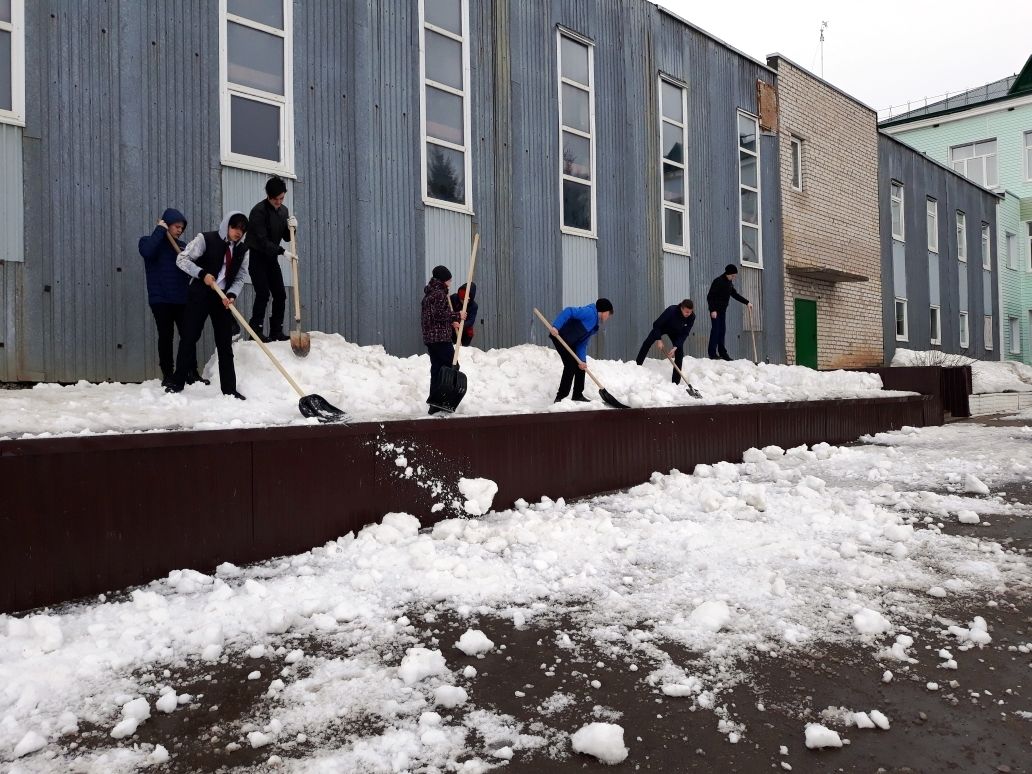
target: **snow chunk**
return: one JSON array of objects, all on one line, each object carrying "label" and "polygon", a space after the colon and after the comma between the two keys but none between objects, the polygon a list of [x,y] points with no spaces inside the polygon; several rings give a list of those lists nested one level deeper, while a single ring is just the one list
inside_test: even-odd
[{"label": "snow chunk", "polygon": [[14,748],[13,755],[15,759],[19,758],[37,751],[45,747],[47,743],[45,738],[35,731],[28,731],[21,739]]},{"label": "snow chunk", "polygon": [[480,478],[469,479],[460,477],[458,484],[459,491],[465,499],[462,510],[471,515],[483,515],[489,511],[494,498],[498,491],[498,485],[490,479]]},{"label": "snow chunk", "polygon": [[805,728],[805,744],[808,749],[817,749],[831,747],[841,748],[843,743],[838,733],[818,723],[808,723]]},{"label": "snow chunk", "polygon": [[408,649],[398,669],[398,675],[406,685],[411,685],[422,680],[427,677],[447,673],[446,661],[442,654],[439,650],[431,650],[421,647],[414,647]]},{"label": "snow chunk", "polygon": [[170,761],[170,756],[166,748],[163,745],[157,744],[148,758],[148,762],[152,765],[160,765]]},{"label": "snow chunk", "polygon": [[969,510],[961,510],[957,512],[958,522],[966,524],[979,524],[980,520],[979,516],[975,511]]},{"label": "snow chunk", "polygon": [[976,494],[987,495],[990,493],[989,487],[978,478],[970,473],[964,475],[964,491],[967,492]]},{"label": "snow chunk", "polygon": [[463,688],[454,686],[442,685],[435,688],[435,704],[443,706],[447,708],[453,708],[465,704],[468,699],[468,694]]},{"label": "snow chunk", "polygon": [[726,601],[710,600],[697,606],[688,617],[687,621],[688,627],[708,633],[715,633],[724,627],[730,621],[731,613]]},{"label": "snow chunk", "polygon": [[256,749],[270,744],[273,738],[270,734],[258,731],[247,733],[247,738],[252,748]]},{"label": "snow chunk", "polygon": [[629,750],[624,744],[624,729],[620,725],[608,723],[594,722],[584,726],[571,736],[573,751],[590,755],[608,765],[613,765],[623,762],[629,754]]},{"label": "snow chunk", "polygon": [[879,710],[871,710],[869,714],[870,718],[879,729],[884,730],[889,730],[890,726],[888,718]]},{"label": "snow chunk", "polygon": [[493,757],[505,760],[512,760],[514,753],[512,747],[508,746],[504,746],[496,750],[492,753]]},{"label": "snow chunk", "polygon": [[178,697],[174,690],[173,690],[160,697],[155,703],[155,708],[159,711],[168,714],[173,712],[178,707]]},{"label": "snow chunk", "polygon": [[494,647],[494,643],[480,630],[468,629],[459,639],[454,646],[468,656],[474,656],[488,652]]},{"label": "snow chunk", "polygon": [[890,622],[878,612],[867,608],[863,608],[853,615],[853,619],[855,627],[861,634],[868,635],[875,635],[883,633],[889,630],[891,626]]}]

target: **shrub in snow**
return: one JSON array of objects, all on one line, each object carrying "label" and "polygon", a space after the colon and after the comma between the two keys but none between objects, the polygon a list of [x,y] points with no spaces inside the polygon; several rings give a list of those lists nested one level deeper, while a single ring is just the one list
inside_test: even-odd
[{"label": "shrub in snow", "polygon": [[584,726],[571,736],[573,751],[593,756],[607,765],[614,765],[620,763],[626,759],[629,753],[628,749],[624,744],[624,729],[619,725],[608,723],[594,722]]},{"label": "shrub in snow", "polygon": [[489,511],[494,498],[498,490],[498,485],[490,479],[478,478],[472,479],[460,478],[458,488],[465,500],[462,510],[471,515],[483,515]]},{"label": "shrub in snow", "polygon": [[830,747],[840,748],[844,745],[837,732],[817,723],[808,723],[805,728],[805,744],[808,749],[818,749]]},{"label": "shrub in snow", "polygon": [[494,647],[494,643],[481,630],[476,630],[468,629],[459,639],[454,646],[468,656],[474,656],[488,652]]},{"label": "shrub in snow", "polygon": [[429,676],[447,673],[446,661],[440,651],[427,649],[422,647],[409,648],[398,669],[398,676],[407,685],[411,685]]},{"label": "shrub in snow", "polygon": [[875,635],[883,633],[887,631],[891,628],[891,624],[886,618],[876,611],[867,608],[863,608],[853,615],[853,619],[855,627],[861,634],[868,635]]}]

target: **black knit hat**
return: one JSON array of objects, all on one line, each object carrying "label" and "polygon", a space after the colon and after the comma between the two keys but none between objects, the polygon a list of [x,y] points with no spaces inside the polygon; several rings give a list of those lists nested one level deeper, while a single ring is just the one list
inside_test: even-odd
[{"label": "black knit hat", "polygon": [[725,268],[724,273],[726,275],[735,275],[739,274],[737,265],[732,264],[728,264]]},{"label": "black knit hat", "polygon": [[598,313],[606,312],[613,313],[614,309],[612,302],[606,298],[599,298],[595,304]]},{"label": "black knit hat", "polygon": [[448,268],[442,265],[437,265],[432,271],[432,276],[433,278],[442,282],[446,282],[452,279],[452,274]]}]

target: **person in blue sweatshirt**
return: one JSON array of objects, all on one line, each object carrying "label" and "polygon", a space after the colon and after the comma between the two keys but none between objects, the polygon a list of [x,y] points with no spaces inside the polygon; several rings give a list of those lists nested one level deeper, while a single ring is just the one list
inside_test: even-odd
[{"label": "person in blue sweatshirt", "polygon": [[[563,309],[550,326],[550,337],[563,362],[563,371],[554,403],[558,403],[569,395],[572,387],[573,391],[572,400],[580,402],[589,402],[583,393],[585,382],[585,364],[588,342],[599,330],[601,324],[612,316],[614,309],[610,299],[600,298],[594,303],[579,307],[568,307]],[[580,362],[569,354],[559,341],[560,337],[574,350]]]},{"label": "person in blue sweatshirt", "polygon": [[[636,359],[637,365],[643,365],[653,342],[660,351],[664,351],[663,336],[669,336],[671,343],[670,353],[674,358],[678,370],[682,365],[684,344],[695,322],[694,303],[689,299],[684,299],[677,305],[670,305],[654,322],[651,331],[642,344]],[[672,383],[680,384],[680,375],[675,368],[672,374]]]},{"label": "person in blue sweatshirt", "polygon": [[[181,251],[186,245],[180,238],[188,224],[185,216],[176,208],[168,208],[163,213],[152,233],[139,239],[138,250],[144,262],[149,304],[157,328],[159,365],[163,380],[170,378],[174,371],[174,332],[178,331],[182,341],[189,278],[176,265],[177,253],[167,237],[172,236]],[[200,380],[196,367],[196,356],[194,352],[188,376],[188,382]]]}]

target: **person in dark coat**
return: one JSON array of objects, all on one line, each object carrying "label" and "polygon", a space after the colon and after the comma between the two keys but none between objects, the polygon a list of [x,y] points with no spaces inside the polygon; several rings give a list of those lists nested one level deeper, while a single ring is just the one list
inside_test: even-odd
[{"label": "person in dark coat", "polygon": [[[475,325],[479,306],[475,300],[477,292],[476,283],[469,283],[469,300],[466,306],[467,317],[461,327],[462,335],[462,346],[470,346],[475,334]],[[464,284],[459,287],[457,292],[450,297],[452,308],[457,311],[462,309],[468,285]],[[455,331],[452,336],[453,343],[457,341],[459,333]]]},{"label": "person in dark coat", "polygon": [[[693,301],[685,298],[680,304],[668,306],[654,322],[651,331],[642,344],[636,359],[638,366],[643,364],[653,343],[662,352],[665,348],[661,338],[665,335],[671,340],[670,354],[674,356],[676,366],[679,370],[682,365],[684,344],[696,320]],[[675,368],[672,375],[672,382],[679,385],[681,376]]]},{"label": "person in dark coat", "polygon": [[711,327],[708,348],[708,355],[710,359],[732,360],[725,347],[726,322],[726,314],[730,299],[733,298],[752,309],[752,304],[735,290],[733,282],[738,273],[738,267],[728,263],[723,274],[714,279],[707,295],[707,302],[711,319]]},{"label": "person in dark coat", "polygon": [[[430,395],[432,395],[443,368],[451,364],[454,354],[453,336],[460,330],[462,321],[465,317],[462,312],[452,309],[448,293],[452,275],[449,269],[440,265],[433,269],[431,278],[424,290],[424,296],[421,303],[421,325],[423,340],[430,357]],[[428,413],[432,415],[441,410],[430,405]]]},{"label": "person in dark coat", "polygon": [[[242,212],[232,211],[225,216],[217,231],[198,233],[178,256],[177,267],[191,278],[184,320],[184,331],[181,341],[174,375],[163,383],[167,392],[182,392],[190,356],[202,334],[205,321],[210,317],[217,351],[221,390],[223,394],[242,400],[246,398],[236,390],[236,378],[233,360],[231,316],[230,308],[248,278],[248,250],[243,240],[248,226],[247,218]],[[227,297],[224,302],[212,288],[217,285]]]},{"label": "person in dark coat", "polygon": [[[572,387],[573,392],[572,401],[589,402],[588,398],[584,396],[585,373],[588,342],[599,330],[601,324],[611,317],[614,309],[610,299],[600,298],[594,303],[579,307],[565,307],[551,324],[550,331],[551,341],[562,359],[563,369],[559,387],[554,402],[558,403],[569,395]],[[567,343],[576,354],[578,359],[573,358],[560,343],[560,338]]]},{"label": "person in dark coat", "polygon": [[[280,241],[290,241],[289,226],[298,224],[283,203],[287,189],[285,181],[278,177],[271,177],[265,186],[267,196],[253,207],[249,215],[246,242],[250,256],[249,271],[254,290],[254,298],[249,325],[263,341],[286,341],[290,338],[283,330],[286,294],[278,257],[286,252]],[[266,308],[271,294],[272,301],[268,337],[264,335]]]},{"label": "person in dark coat", "polygon": [[[157,327],[159,366],[164,380],[172,376],[174,369],[174,332],[178,331],[181,341],[183,336],[183,323],[187,300],[188,277],[181,272],[176,265],[177,253],[167,237],[172,237],[181,250],[186,245],[180,238],[188,224],[185,216],[176,208],[168,208],[163,213],[152,233],[139,239],[138,250],[144,261],[149,305]],[[195,354],[188,378],[188,382],[201,380],[196,368]]]}]

